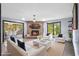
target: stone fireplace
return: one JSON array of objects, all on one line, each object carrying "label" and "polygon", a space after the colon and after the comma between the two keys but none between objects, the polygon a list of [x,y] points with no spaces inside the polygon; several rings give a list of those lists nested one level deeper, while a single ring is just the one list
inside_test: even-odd
[{"label": "stone fireplace", "polygon": [[30,21],[27,21],[27,34],[29,34],[29,37],[33,37],[31,38],[36,37],[40,35],[43,35],[43,22],[39,21],[34,22]]}]

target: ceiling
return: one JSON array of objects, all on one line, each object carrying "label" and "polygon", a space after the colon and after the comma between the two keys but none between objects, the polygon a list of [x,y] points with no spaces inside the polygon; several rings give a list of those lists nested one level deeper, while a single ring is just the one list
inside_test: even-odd
[{"label": "ceiling", "polygon": [[7,17],[17,19],[31,20],[33,19],[33,17],[34,13],[36,15],[36,19],[39,20],[48,20],[59,19],[63,18],[72,17],[72,13],[73,5],[72,3],[2,3],[1,7],[2,17]]}]

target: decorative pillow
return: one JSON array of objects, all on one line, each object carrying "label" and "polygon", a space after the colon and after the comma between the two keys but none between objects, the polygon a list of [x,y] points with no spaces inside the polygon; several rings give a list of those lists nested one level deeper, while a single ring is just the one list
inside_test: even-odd
[{"label": "decorative pillow", "polygon": [[18,40],[17,39],[18,46],[21,48],[26,51],[25,44],[25,43]]},{"label": "decorative pillow", "polygon": [[15,42],[15,38],[12,36],[10,36],[10,39],[14,42]]},{"label": "decorative pillow", "polygon": [[63,37],[63,35],[61,34],[59,34],[58,37]]}]

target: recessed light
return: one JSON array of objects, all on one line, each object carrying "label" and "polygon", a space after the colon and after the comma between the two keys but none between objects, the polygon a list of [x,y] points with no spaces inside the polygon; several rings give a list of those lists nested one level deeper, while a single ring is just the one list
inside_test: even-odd
[{"label": "recessed light", "polygon": [[25,20],[25,18],[22,18],[22,20]]},{"label": "recessed light", "polygon": [[42,19],[42,21],[45,21],[47,19]]}]

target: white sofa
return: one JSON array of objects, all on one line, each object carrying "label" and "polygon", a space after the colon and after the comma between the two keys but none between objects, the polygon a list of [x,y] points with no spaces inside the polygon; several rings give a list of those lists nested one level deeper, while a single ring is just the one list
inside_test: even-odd
[{"label": "white sofa", "polygon": [[[37,48],[30,47],[30,49],[25,51],[16,44],[18,43],[15,43],[9,39],[7,41],[7,49],[9,54],[10,52],[12,56],[35,56],[39,54],[43,51],[45,50],[45,46],[40,46],[42,47],[35,49]],[[27,44],[25,45],[26,47],[27,49]]]},{"label": "white sofa", "polygon": [[7,40],[7,47],[8,53],[9,53],[13,56],[22,56],[23,55],[24,56],[29,54],[26,52],[17,45],[18,44],[11,41],[12,40]]},{"label": "white sofa", "polygon": [[65,39],[62,37],[63,38],[58,37],[56,39],[55,37],[55,42],[61,43],[65,43]]}]

